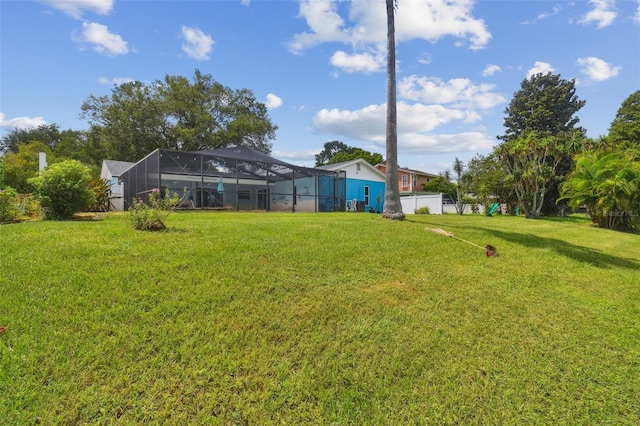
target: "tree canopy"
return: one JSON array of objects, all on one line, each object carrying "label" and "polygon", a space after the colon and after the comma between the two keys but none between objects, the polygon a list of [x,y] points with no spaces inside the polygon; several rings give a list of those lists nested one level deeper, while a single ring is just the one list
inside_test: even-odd
[{"label": "tree canopy", "polygon": [[315,166],[320,166],[328,164],[331,160],[333,156],[340,152],[344,152],[349,151],[350,147],[344,143],[340,141],[334,140],[335,141],[326,142],[323,147],[323,150],[315,156],[316,162]]},{"label": "tree canopy", "polygon": [[528,218],[539,218],[542,213],[549,214],[557,213],[558,185],[573,166],[572,156],[585,139],[585,129],[577,126],[579,119],[575,114],[586,104],[576,96],[575,81],[562,79],[559,75],[550,73],[544,74],[539,73],[521,82],[521,89],[516,93],[505,111],[504,125],[506,130],[504,135],[497,137],[504,142],[496,148],[496,152],[504,169],[516,192],[519,205],[525,212]]},{"label": "tree canopy", "polygon": [[609,138],[614,145],[621,148],[629,148],[640,149],[640,89],[625,99],[618,110],[609,130]]},{"label": "tree canopy", "polygon": [[384,163],[384,159],[382,155],[378,153],[373,153],[363,149],[349,146],[340,141],[332,141],[324,144],[324,148],[320,153],[316,155],[316,166],[320,166],[330,164],[334,164],[342,162],[349,161],[361,158],[373,165]]},{"label": "tree canopy", "polygon": [[549,73],[545,74],[539,73],[521,82],[521,89],[514,94],[513,98],[505,111],[504,126],[506,130],[504,135],[497,137],[502,140],[507,141],[521,137],[532,131],[536,132],[543,137],[565,133],[570,133],[577,130],[584,135],[584,129],[576,126],[579,122],[579,118],[575,114],[584,106],[585,101],[579,99],[575,93],[575,80],[563,80],[560,75]]},{"label": "tree canopy", "polygon": [[91,138],[106,144],[109,148],[109,157],[124,161],[137,161],[156,148],[163,148],[190,151],[240,145],[250,147],[266,153],[271,151],[271,140],[275,138],[277,127],[270,121],[265,104],[257,101],[249,89],[234,90],[215,81],[211,75],[206,75],[196,70],[192,81],[182,76],[165,76],[164,80],[158,80],[152,83],[135,82],[125,83],[113,88],[110,96],[89,96],[81,106],[81,117],[89,122]]},{"label": "tree canopy", "polygon": [[51,164],[57,161],[52,154],[51,148],[42,142],[37,141],[26,143],[20,143],[16,145],[17,152],[11,152],[5,155],[3,159],[4,169],[4,184],[9,187],[16,189],[19,193],[29,193],[33,191],[33,185],[29,183],[29,179],[37,176],[39,168],[39,152],[44,152],[47,156],[47,162]]}]

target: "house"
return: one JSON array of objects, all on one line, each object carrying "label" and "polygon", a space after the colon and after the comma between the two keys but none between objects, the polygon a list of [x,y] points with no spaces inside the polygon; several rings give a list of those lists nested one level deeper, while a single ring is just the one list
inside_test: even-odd
[{"label": "house", "polygon": [[290,164],[248,147],[231,147],[197,151],[180,151],[164,149],[156,149],[124,172],[118,179],[124,186],[124,209],[135,199],[146,200],[148,194],[157,189],[164,193],[177,194],[180,198],[180,208],[194,209],[231,208],[237,210],[252,210],[310,212],[344,211],[346,206],[345,191],[345,172],[303,167]]},{"label": "house", "polygon": [[127,170],[132,167],[135,163],[122,161],[108,160],[103,160],[101,171],[100,178],[107,180],[110,185],[111,191],[110,196],[111,210],[124,210],[124,191],[122,186],[118,181],[119,177]]},{"label": "house", "polygon": [[385,189],[385,175],[362,158],[349,161],[327,165],[318,167],[326,170],[337,171],[344,171],[346,175],[346,196],[347,210],[352,211],[363,211],[382,212],[383,208]]},{"label": "house", "polygon": [[[400,193],[407,192],[423,191],[423,185],[427,183],[433,178],[437,177],[437,175],[415,170],[400,168],[398,170],[398,184]],[[374,167],[379,170],[384,175],[386,172],[386,164],[378,164]]]}]

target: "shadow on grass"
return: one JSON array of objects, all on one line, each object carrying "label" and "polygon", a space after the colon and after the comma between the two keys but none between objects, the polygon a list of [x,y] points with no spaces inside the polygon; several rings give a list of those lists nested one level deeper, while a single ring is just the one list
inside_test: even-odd
[{"label": "shadow on grass", "polygon": [[[457,229],[464,230],[473,229],[487,233],[499,239],[523,246],[527,248],[542,249],[550,249],[554,251],[558,254],[579,262],[606,269],[617,267],[636,270],[640,270],[640,259],[631,258],[620,256],[616,256],[604,253],[598,250],[570,243],[556,238],[542,237],[538,235],[509,232],[480,227],[472,227],[459,225],[447,224],[445,227],[447,231],[453,230],[456,235]],[[418,221],[409,221],[418,224],[440,227],[443,225],[435,223]],[[498,245],[498,252],[500,248]]]},{"label": "shadow on grass", "polygon": [[601,251],[569,243],[565,241],[553,238],[543,237],[531,234],[523,234],[480,228],[475,228],[489,233],[498,238],[529,248],[539,248],[550,249],[563,256],[584,263],[601,268],[608,268],[617,267],[640,270],[640,260],[602,253]]}]

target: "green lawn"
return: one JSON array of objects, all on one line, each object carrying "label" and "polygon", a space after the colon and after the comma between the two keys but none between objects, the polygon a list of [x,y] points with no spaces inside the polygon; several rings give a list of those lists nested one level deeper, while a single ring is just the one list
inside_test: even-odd
[{"label": "green lawn", "polygon": [[[593,228],[586,219],[531,220],[509,217],[410,216],[405,222],[386,221],[378,215],[341,213],[295,214],[215,212],[179,212],[168,217],[166,233],[132,231],[126,214],[105,215],[102,220],[24,223],[0,226],[0,326],[7,327],[0,341],[0,424],[162,423],[175,424],[551,424],[640,425],[640,236]],[[501,257],[488,259],[480,248],[425,230],[440,227],[474,243],[496,245]]]}]

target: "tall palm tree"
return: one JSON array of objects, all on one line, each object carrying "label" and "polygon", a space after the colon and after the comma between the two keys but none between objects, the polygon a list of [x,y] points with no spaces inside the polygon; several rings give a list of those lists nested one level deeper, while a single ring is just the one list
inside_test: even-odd
[{"label": "tall palm tree", "polygon": [[400,199],[398,181],[397,140],[397,117],[396,100],[395,37],[395,9],[397,5],[397,0],[386,0],[387,24],[388,29],[387,38],[387,105],[386,128],[386,141],[385,198],[383,216],[385,218],[397,220],[403,220],[405,216],[402,210]]}]

